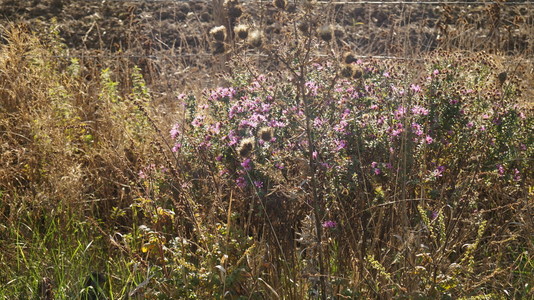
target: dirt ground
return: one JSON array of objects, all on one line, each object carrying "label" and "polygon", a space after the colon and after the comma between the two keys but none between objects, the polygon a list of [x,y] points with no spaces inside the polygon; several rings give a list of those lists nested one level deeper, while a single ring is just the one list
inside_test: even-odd
[{"label": "dirt ground", "polygon": [[[215,49],[210,45],[208,31],[218,23],[212,1],[178,1],[78,0],[0,0],[0,26],[4,27],[10,22],[24,23],[33,29],[51,28],[58,29],[61,37],[69,48],[69,55],[82,57],[84,63],[105,64],[104,60],[117,59],[138,65],[147,73],[163,75],[203,72],[218,62],[212,54]],[[401,4],[385,2],[381,4],[348,3],[344,4],[315,4],[314,12],[320,13],[325,23],[335,24],[336,43],[339,48],[352,50],[361,55],[409,56],[437,49],[454,49],[481,50],[508,55],[534,54],[534,6],[525,1],[517,5],[493,4],[453,5]],[[248,23],[263,28],[268,40],[277,38],[283,25],[275,18],[277,11],[270,1],[241,1],[243,13],[236,23]],[[290,0],[288,8],[291,17],[298,19],[303,10],[302,5]]]}]

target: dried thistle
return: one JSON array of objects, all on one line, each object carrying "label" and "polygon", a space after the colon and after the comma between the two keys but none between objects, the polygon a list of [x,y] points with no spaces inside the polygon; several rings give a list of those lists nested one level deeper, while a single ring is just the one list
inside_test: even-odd
[{"label": "dried thistle", "polygon": [[215,55],[224,53],[226,49],[225,46],[226,45],[222,42],[214,42],[212,45],[213,50],[213,54]]},{"label": "dried thistle", "polygon": [[242,140],[238,148],[236,149],[238,154],[242,157],[246,157],[250,155],[252,152],[254,148],[254,145],[255,141],[254,137],[250,137]]},{"label": "dried thistle", "polygon": [[273,0],[273,5],[277,8],[283,10],[287,7],[287,1],[285,0]]},{"label": "dried thistle", "polygon": [[273,129],[270,127],[264,127],[259,130],[259,135],[260,139],[266,142],[268,142],[272,140],[273,136]]},{"label": "dried thistle", "polygon": [[237,0],[226,0],[223,5],[226,8],[228,16],[232,19],[235,20],[241,16],[243,12],[243,11]]},{"label": "dried thistle", "polygon": [[243,40],[247,38],[248,36],[249,27],[246,25],[242,24],[235,27],[234,28],[234,32],[235,34],[238,38]]},{"label": "dried thistle", "polygon": [[227,34],[226,29],[226,27],[221,25],[222,26],[217,26],[212,28],[209,32],[212,37],[217,41],[219,42],[223,42],[226,38]]},{"label": "dried thistle", "polygon": [[331,25],[327,24],[320,27],[319,26],[318,32],[319,36],[323,41],[328,42],[332,40],[333,34],[333,28]]},{"label": "dried thistle", "polygon": [[248,39],[248,43],[252,46],[258,48],[262,46],[263,42],[263,35],[261,31],[256,29],[256,30],[253,31],[249,33]]},{"label": "dried thistle", "polygon": [[355,79],[358,79],[363,77],[364,71],[360,66],[356,66],[352,65],[354,66],[353,75],[352,77]]},{"label": "dried thistle", "polygon": [[343,54],[343,62],[347,64],[350,64],[357,61],[357,59],[353,53],[349,51],[348,51]]},{"label": "dried thistle", "polygon": [[340,72],[341,76],[342,76],[346,78],[352,78],[354,74],[355,70],[355,68],[354,66],[350,64],[345,64],[347,65],[344,65]]}]

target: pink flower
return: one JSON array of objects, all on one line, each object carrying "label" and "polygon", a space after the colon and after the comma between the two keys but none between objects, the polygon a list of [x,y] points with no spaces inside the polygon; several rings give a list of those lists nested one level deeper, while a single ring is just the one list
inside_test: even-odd
[{"label": "pink flower", "polygon": [[251,164],[251,159],[249,158],[245,159],[241,164],[241,165],[244,169],[246,171],[250,171],[252,169]]},{"label": "pink flower", "polygon": [[242,188],[246,187],[247,183],[244,177],[241,176],[236,179],[236,185],[241,188]]},{"label": "pink flower", "polygon": [[334,221],[328,220],[330,221],[326,221],[322,223],[322,227],[325,228],[335,228],[337,225],[338,224]]},{"label": "pink flower", "polygon": [[176,138],[180,133],[179,124],[174,124],[170,131],[170,135],[172,139],[176,139]]},{"label": "pink flower", "polygon": [[428,144],[434,143],[433,142],[433,138],[431,136],[427,135],[425,138],[425,142]]}]

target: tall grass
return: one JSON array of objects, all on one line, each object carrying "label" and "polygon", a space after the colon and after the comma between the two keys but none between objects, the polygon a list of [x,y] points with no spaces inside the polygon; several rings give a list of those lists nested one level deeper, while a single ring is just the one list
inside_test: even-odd
[{"label": "tall grass", "polygon": [[[532,84],[508,69],[501,56],[482,53],[437,51],[410,62],[353,59],[356,53],[344,52],[333,25],[324,21],[311,4],[294,12],[286,11],[282,1],[276,1],[282,39],[268,39],[260,27],[245,23],[248,37],[240,41],[238,33],[213,42],[222,44],[227,68],[226,86],[200,91],[176,91],[171,123],[157,113],[151,93],[138,68],[127,69],[128,77],[116,70],[88,70],[76,61],[62,61],[50,57],[66,50],[54,32],[39,38],[18,26],[11,27],[0,60],[1,91],[0,246],[3,253],[0,296],[6,299],[18,298],[201,299],[286,299],[433,298],[528,298],[533,296],[532,143],[533,117],[527,94]],[[237,9],[231,0],[218,9]],[[225,29],[239,25],[239,16],[234,18]]]}]

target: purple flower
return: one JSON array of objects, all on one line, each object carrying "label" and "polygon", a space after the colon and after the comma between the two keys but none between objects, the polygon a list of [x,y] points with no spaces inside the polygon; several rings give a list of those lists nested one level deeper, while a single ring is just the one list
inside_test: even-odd
[{"label": "purple flower", "polygon": [[202,126],[203,123],[202,123],[205,117],[201,115],[197,116],[195,118],[191,123],[191,125],[195,127],[199,127]]},{"label": "purple flower", "polygon": [[505,172],[505,170],[502,164],[498,164],[496,165],[497,167],[499,176],[503,176]]},{"label": "purple flower", "polygon": [[410,87],[411,90],[416,93],[421,92],[422,90],[420,86],[415,84],[411,84]]},{"label": "purple flower", "polygon": [[438,216],[438,212],[436,211],[431,211],[430,215],[430,219],[433,220],[435,220]]},{"label": "purple flower", "polygon": [[251,159],[249,158],[245,159],[241,164],[241,165],[246,171],[250,171],[252,169],[251,164]]},{"label": "purple flower", "polygon": [[172,149],[172,152],[177,152],[182,146],[182,144],[181,143],[177,143],[172,147],[171,151]]},{"label": "purple flower", "polygon": [[335,228],[337,225],[338,224],[334,221],[329,220],[324,222],[323,221],[322,226],[324,228]]},{"label": "purple flower", "polygon": [[261,181],[254,181],[254,185],[258,188],[263,188],[263,182]]},{"label": "purple flower", "polygon": [[425,142],[428,144],[434,143],[433,142],[433,138],[431,136],[427,135],[425,138]]},{"label": "purple flower", "polygon": [[170,135],[172,139],[176,139],[177,136],[181,133],[179,128],[179,124],[174,124],[170,131]]},{"label": "purple flower", "polygon": [[371,166],[372,168],[376,168],[378,164],[378,163],[373,161],[371,164]]},{"label": "purple flower", "polygon": [[423,135],[423,132],[421,128],[421,125],[417,123],[412,123],[412,125],[411,125],[413,130],[414,130],[415,135],[419,136]]},{"label": "purple flower", "polygon": [[247,183],[244,177],[241,176],[236,179],[236,185],[241,188],[242,188],[246,187]]},{"label": "purple flower", "polygon": [[513,179],[516,181],[520,181],[521,179],[520,172],[517,168],[515,169],[514,170],[514,175]]},{"label": "purple flower", "polygon": [[418,105],[415,106],[411,109],[413,110],[411,110],[414,115],[421,115],[425,116],[428,115],[429,112],[428,109],[425,108]]},{"label": "purple flower", "polygon": [[340,141],[335,141],[336,145],[336,151],[338,151],[345,148],[347,144],[345,140],[338,140]]},{"label": "purple flower", "polygon": [[380,175],[381,173],[381,172],[380,168],[374,168],[374,174],[376,175]]}]

